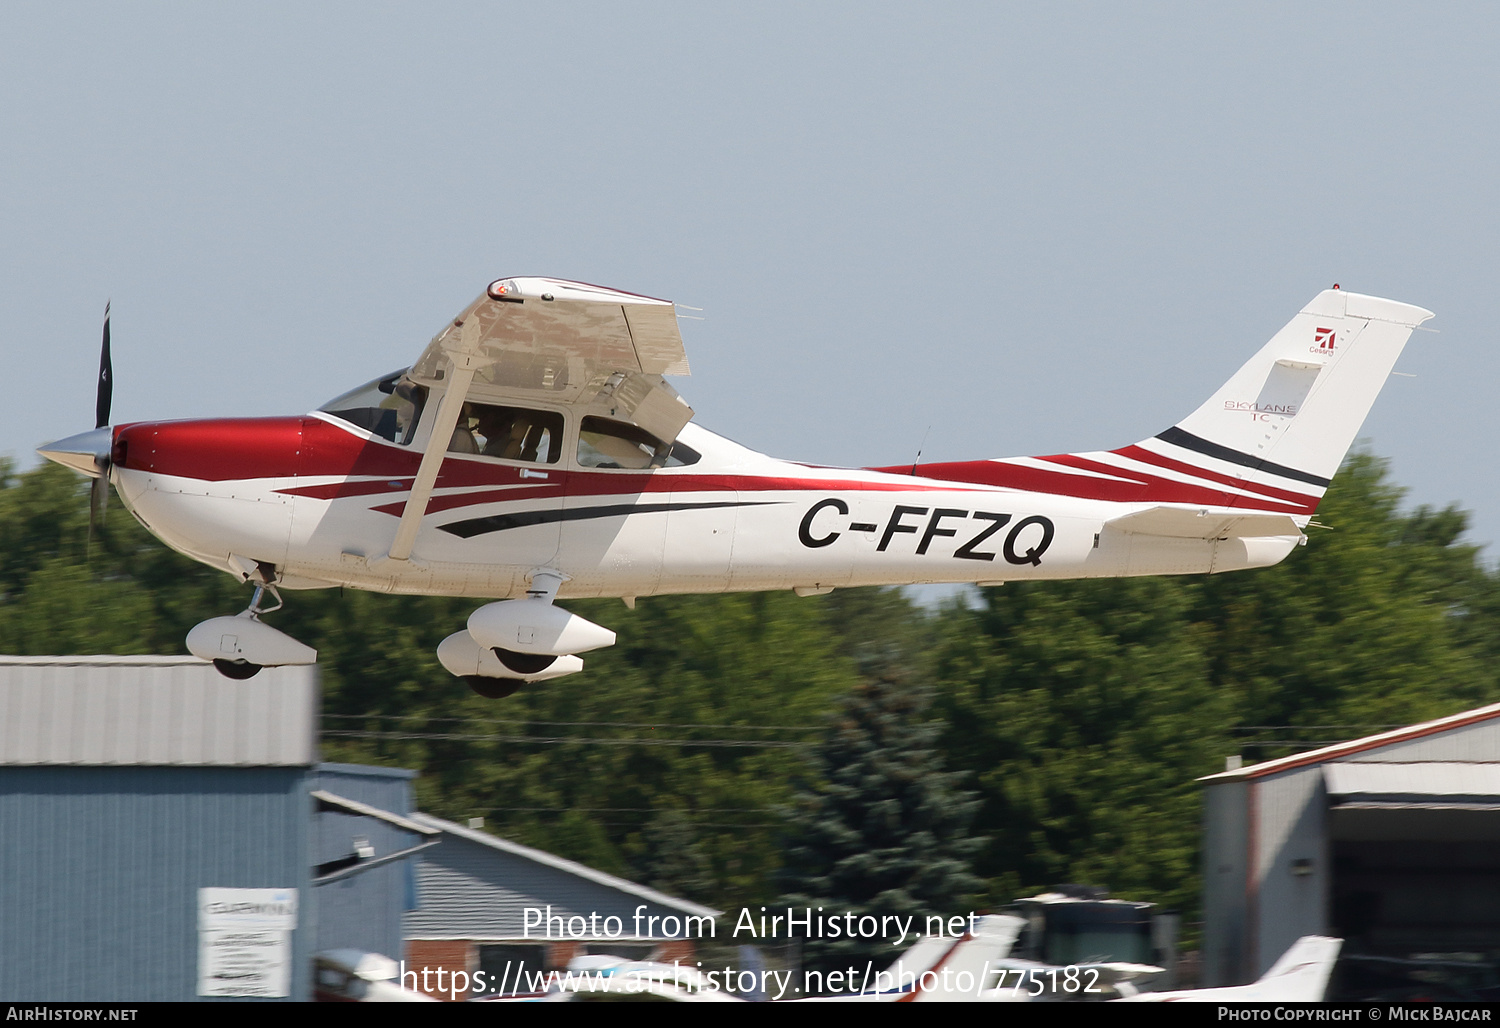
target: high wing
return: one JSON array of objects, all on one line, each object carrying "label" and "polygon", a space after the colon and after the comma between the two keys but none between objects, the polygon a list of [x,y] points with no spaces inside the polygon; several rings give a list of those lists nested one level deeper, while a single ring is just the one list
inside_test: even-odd
[{"label": "high wing", "polygon": [[637,425],[667,445],[673,442],[694,413],[662,376],[689,372],[672,302],[578,282],[544,278],[499,278],[437,334],[407,375],[414,383],[442,393],[427,445],[387,558],[408,561],[447,448],[466,400],[565,405]]},{"label": "high wing", "polygon": [[661,376],[690,374],[672,302],[578,282],[533,277],[498,279],[434,337],[408,375],[418,384],[441,387],[449,377],[447,367],[454,358],[475,368],[468,395],[474,400],[528,400],[553,404],[609,407],[614,417],[631,420],[665,442],[672,442],[694,413]]}]

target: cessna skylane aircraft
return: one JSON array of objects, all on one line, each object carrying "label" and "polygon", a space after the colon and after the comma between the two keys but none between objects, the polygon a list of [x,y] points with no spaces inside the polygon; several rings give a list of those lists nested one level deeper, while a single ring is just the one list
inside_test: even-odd
[{"label": "cessna skylane aircraft", "polygon": [[579,653],[613,644],[615,633],[554,605],[556,599],[710,592],[791,589],[803,596],[853,586],[1208,573],[1273,565],[1304,541],[1306,526],[1414,327],[1433,315],[1419,307],[1334,289],[1320,293],[1204,404],[1177,425],[1137,444],[1109,451],[862,469],[816,467],[762,455],[692,424],[693,412],[662,376],[689,373],[673,303],[586,284],[543,278],[498,279],[437,334],[411,367],[382,376],[301,417],[140,422],[109,427],[110,368],[107,318],[95,430],[41,448],[42,455],[94,477],[96,504],[112,483],[131,514],[168,545],[255,587],[246,611],[201,622],[187,636],[188,649],[232,678],[248,678],[264,666],[312,663],[317,653],[260,620],[280,605],[280,591],[341,586],[394,593],[493,597],[437,648],[442,665],[487,697],[507,696],[523,683],[579,672]]}]

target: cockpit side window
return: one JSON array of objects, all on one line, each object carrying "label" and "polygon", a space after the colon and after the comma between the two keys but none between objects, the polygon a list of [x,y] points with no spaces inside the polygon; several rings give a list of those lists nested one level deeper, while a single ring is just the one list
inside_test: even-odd
[{"label": "cockpit side window", "polygon": [[448,448],[448,452],[473,454],[523,462],[554,464],[560,459],[564,416],[558,412],[469,402],[465,404]]},{"label": "cockpit side window", "polygon": [[318,409],[370,433],[401,445],[410,445],[429,390],[405,379],[406,370],[402,370],[372,381],[334,399]]},{"label": "cockpit side window", "polygon": [[680,443],[666,444],[636,425],[596,416],[583,418],[580,428],[577,458],[579,465],[586,468],[640,469],[683,466],[694,463],[701,458],[697,452]]}]

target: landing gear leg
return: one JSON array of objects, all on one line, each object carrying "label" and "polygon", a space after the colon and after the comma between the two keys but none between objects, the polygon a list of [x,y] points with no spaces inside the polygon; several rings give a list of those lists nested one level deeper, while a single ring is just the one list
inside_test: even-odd
[{"label": "landing gear leg", "polygon": [[[263,614],[275,612],[284,606],[284,602],[273,584],[257,582],[254,588],[251,602],[243,613],[257,620]],[[267,608],[260,607],[261,598],[268,590],[276,601],[275,606]]]}]

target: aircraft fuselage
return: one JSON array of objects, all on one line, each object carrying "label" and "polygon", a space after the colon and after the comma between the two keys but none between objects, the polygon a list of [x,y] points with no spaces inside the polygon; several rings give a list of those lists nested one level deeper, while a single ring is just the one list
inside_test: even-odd
[{"label": "aircraft fuselage", "polygon": [[1081,467],[1079,455],[892,469],[827,469],[770,458],[690,424],[679,437],[700,456],[693,465],[650,469],[584,468],[566,458],[548,466],[455,452],[446,454],[410,560],[385,560],[416,475],[422,454],[320,412],[300,417],[137,423],[116,429],[112,479],[130,511],[166,543],[199,561],[240,575],[256,563],[275,566],[286,588],[350,587],[398,593],[506,598],[525,594],[530,573],[548,567],[568,576],[558,595],[565,598],[784,589],[818,592],[840,587],[1212,572],[1275,563],[1298,542],[1296,535],[1257,540],[1167,537],[1120,531],[1105,522],[1170,501],[1223,510],[1251,496],[1257,509],[1281,511],[1305,520],[1318,498],[1194,468],[1186,475],[1161,453],[1083,455],[1110,463]]}]

